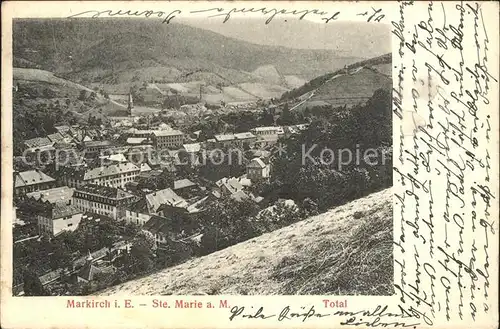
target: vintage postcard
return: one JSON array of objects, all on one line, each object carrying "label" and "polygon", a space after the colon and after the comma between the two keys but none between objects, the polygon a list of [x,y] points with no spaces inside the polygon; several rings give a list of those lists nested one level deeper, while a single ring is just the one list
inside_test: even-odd
[{"label": "vintage postcard", "polygon": [[498,327],[499,37],[498,3],[477,1],[415,2],[228,1],[164,2],[156,1],[2,2],[2,103],[1,328],[494,328]]}]

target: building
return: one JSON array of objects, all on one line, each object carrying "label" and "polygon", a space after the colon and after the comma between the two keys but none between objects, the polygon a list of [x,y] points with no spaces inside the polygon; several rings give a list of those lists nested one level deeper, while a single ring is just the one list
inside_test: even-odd
[{"label": "building", "polygon": [[199,191],[199,186],[195,183],[191,181],[188,179],[179,179],[181,180],[176,180],[173,185],[174,185],[172,189],[179,195],[187,198],[191,197]]},{"label": "building", "polygon": [[188,210],[184,208],[180,208],[169,205],[164,205],[162,208],[162,215],[153,215],[142,227],[154,235],[156,244],[163,244],[171,242],[181,242],[185,239],[189,239],[191,235],[199,233],[200,229],[198,221],[192,219],[192,217]]},{"label": "building", "polygon": [[89,253],[85,261],[85,265],[81,267],[79,271],[76,274],[76,282],[80,282],[85,283],[90,282],[96,279],[100,275],[105,274],[109,274],[115,272],[115,268],[107,262],[100,260],[95,261],[93,257],[89,250]]},{"label": "building", "polygon": [[200,152],[201,150],[201,143],[192,143],[190,144],[183,144],[182,150],[186,153],[192,154],[196,154]]},{"label": "building", "polygon": [[20,204],[20,208],[27,214],[35,215],[40,235],[52,237],[57,235],[63,231],[72,231],[77,228],[82,218],[83,212],[78,209],[73,205],[72,198],[75,189],[65,186],[55,188],[33,192],[27,194]]},{"label": "building", "polygon": [[135,181],[140,172],[140,168],[129,162],[123,162],[92,168],[82,168],[66,167],[61,169],[60,179],[65,185],[78,188],[87,184],[93,184],[112,187],[124,188],[127,183]]},{"label": "building", "polygon": [[300,133],[308,128],[309,124],[299,124],[297,125],[293,125],[284,127],[284,132],[286,136],[288,136]]},{"label": "building", "polygon": [[168,188],[167,189],[161,190],[145,195],[146,208],[149,214],[157,214],[158,210],[163,204],[167,204],[176,207],[184,208],[189,206],[185,199],[176,194],[172,189]]},{"label": "building", "polygon": [[49,138],[45,137],[39,137],[31,139],[25,141],[24,143],[28,152],[33,152],[37,150],[43,150],[43,149],[52,147],[55,141],[51,141]]},{"label": "building", "polygon": [[162,216],[154,215],[144,224],[143,228],[153,234],[155,238],[155,242],[158,246],[158,244],[164,244],[176,238],[176,234],[172,228],[172,223],[171,219]]},{"label": "building", "polygon": [[56,180],[37,169],[38,170],[33,170],[21,172],[14,172],[14,191],[15,195],[20,195],[35,191],[43,190],[51,188],[56,186]]},{"label": "building", "polygon": [[153,132],[153,136],[154,144],[157,149],[176,149],[182,146],[184,139],[184,135],[181,131],[177,130],[158,130]]},{"label": "building", "polygon": [[52,237],[57,235],[64,231],[74,231],[78,226],[82,218],[83,212],[72,204],[70,199],[66,202],[58,202],[46,205],[42,210],[37,212],[37,221],[40,235],[43,235]]},{"label": "building", "polygon": [[129,137],[128,139],[127,137],[126,143],[133,146],[136,145],[147,145],[151,142],[149,138],[145,137]]},{"label": "building", "polygon": [[193,143],[191,144],[184,144],[182,148],[179,151],[177,155],[179,159],[179,165],[187,165],[196,166],[201,164],[202,156],[203,155],[201,143]]},{"label": "building", "polygon": [[84,142],[83,143],[83,148],[87,155],[87,153],[92,154],[99,153],[101,150],[110,148],[114,145],[109,141],[86,141]]},{"label": "building", "polygon": [[85,164],[85,160],[83,156],[77,149],[73,148],[66,148],[64,149],[59,149],[56,153],[54,159],[54,170],[57,171],[64,167],[75,167],[75,168],[83,166]]},{"label": "building", "polygon": [[49,203],[66,202],[71,201],[75,189],[67,186],[58,187],[44,190],[27,193],[24,198],[24,201],[31,201],[44,203],[48,202]]},{"label": "building", "polygon": [[120,153],[116,153],[114,154],[104,155],[99,157],[100,161],[107,164],[118,163],[123,163],[128,162],[128,161],[124,154]]},{"label": "building", "polygon": [[127,134],[131,137],[129,138],[141,138],[150,139],[154,132],[159,131],[161,130],[155,130],[149,129],[143,130],[135,128],[131,128],[127,130]]},{"label": "building", "polygon": [[24,141],[26,148],[23,154],[27,161],[36,164],[43,163],[47,163],[47,161],[53,159],[55,152],[54,142],[50,141],[47,137],[40,137]]},{"label": "building", "polygon": [[236,141],[236,142],[239,146],[243,146],[246,145],[251,147],[256,142],[257,138],[255,135],[250,132],[244,132],[242,133],[238,133],[234,134]]},{"label": "building", "polygon": [[225,147],[232,145],[235,140],[235,135],[233,134],[218,134],[220,135],[215,135],[214,137],[216,144],[217,147],[222,147],[227,146]]},{"label": "building", "polygon": [[70,144],[73,142],[73,138],[69,135],[65,133],[63,133],[57,132],[53,134],[49,134],[47,137],[51,142],[56,143],[65,143]]},{"label": "building", "polygon": [[73,195],[73,202],[76,207],[84,212],[88,212],[106,216],[118,220],[124,219],[126,215],[126,208],[131,204],[136,201],[136,197],[133,195],[120,189],[113,187],[102,186],[93,184],[89,184],[76,189]]},{"label": "building", "polygon": [[144,225],[154,215],[161,213],[162,206],[166,205],[170,206],[179,207],[185,209],[189,207],[188,203],[171,189],[166,189],[147,194],[145,197],[138,201],[131,204],[126,208],[125,215],[125,220],[129,223],[133,223],[137,225]]},{"label": "building", "polygon": [[247,164],[246,169],[247,177],[253,181],[260,180],[267,178],[269,178],[270,174],[270,165],[265,163],[262,159],[258,158],[254,158]]},{"label": "building", "polygon": [[148,211],[145,200],[140,200],[128,206],[125,211],[125,219],[127,223],[131,223],[142,226],[148,221],[149,221],[152,216]]},{"label": "building", "polygon": [[218,198],[223,197],[232,197],[238,199],[246,193],[243,191],[244,187],[240,180],[237,178],[230,178],[224,177],[216,182],[216,187],[214,191],[213,190],[213,195]]},{"label": "building", "polygon": [[19,212],[23,218],[36,218],[40,235],[52,237],[57,235],[61,232],[67,230],[71,231],[77,228],[82,218],[82,212],[75,207],[72,202],[73,189],[66,186],[54,188],[26,193],[22,199],[18,201]]},{"label": "building", "polygon": [[270,147],[274,145],[278,142],[279,136],[277,135],[260,135],[254,145],[254,146],[259,148],[262,149]]},{"label": "building", "polygon": [[277,135],[282,132],[282,128],[281,127],[273,126],[269,126],[265,127],[258,127],[251,129],[251,131],[254,135],[258,136],[271,135]]}]

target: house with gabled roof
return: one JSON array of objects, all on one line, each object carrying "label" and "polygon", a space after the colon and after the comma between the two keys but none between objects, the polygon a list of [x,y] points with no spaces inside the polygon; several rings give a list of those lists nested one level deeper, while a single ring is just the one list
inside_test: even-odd
[{"label": "house with gabled roof", "polygon": [[254,181],[269,178],[270,174],[270,167],[269,163],[267,163],[262,159],[257,157],[253,159],[246,165],[246,167],[247,177],[252,180]]},{"label": "house with gabled roof", "polygon": [[176,194],[172,189],[169,188],[157,191],[147,194],[145,197],[148,213],[153,214],[157,213],[161,205],[166,204],[176,207],[183,208],[188,207],[188,204],[185,199]]},{"label": "house with gabled roof", "polygon": [[22,195],[30,192],[52,188],[56,185],[56,180],[36,168],[35,170],[31,170],[22,172],[14,172],[14,191],[15,195]]},{"label": "house with gabled roof", "polygon": [[62,187],[38,192],[33,192],[26,196],[25,202],[31,202],[30,208],[35,212],[40,235],[52,237],[57,235],[64,231],[74,231],[80,223],[83,215],[83,211],[79,209],[73,204],[72,197],[74,190],[67,187]]}]

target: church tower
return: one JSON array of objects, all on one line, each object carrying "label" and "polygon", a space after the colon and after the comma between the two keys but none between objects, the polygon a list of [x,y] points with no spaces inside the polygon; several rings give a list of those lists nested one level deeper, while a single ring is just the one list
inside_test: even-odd
[{"label": "church tower", "polygon": [[133,93],[129,92],[128,99],[128,107],[127,105],[128,115],[131,116],[132,116],[133,102],[132,94]]}]

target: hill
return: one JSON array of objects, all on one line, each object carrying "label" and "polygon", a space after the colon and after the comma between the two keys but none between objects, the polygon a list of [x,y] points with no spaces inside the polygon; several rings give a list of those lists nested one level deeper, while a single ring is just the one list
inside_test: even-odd
[{"label": "hill", "polygon": [[300,101],[296,106],[297,109],[303,109],[309,107],[321,105],[332,105],[337,106],[354,104],[358,102],[364,102],[372,96],[375,90],[382,88],[389,89],[392,87],[391,65],[392,61],[392,54],[385,55],[347,65],[342,69],[316,77],[305,84],[283,94],[281,99],[285,101],[294,99]]},{"label": "hill", "polygon": [[[203,29],[177,23],[161,25],[158,21],[142,19],[80,19],[52,19],[48,20],[26,19],[16,20],[13,25],[13,49],[15,66],[22,68],[37,68],[53,72],[58,76],[92,88],[96,87],[110,94],[125,94],[133,87],[152,82],[163,84],[174,83],[190,83],[194,81],[203,81],[205,86],[215,88],[232,87],[245,95],[234,97],[234,92],[229,93],[226,101],[241,101],[267,97],[275,97],[309,79],[320,74],[340,68],[359,59],[355,57],[341,55],[338,51],[299,49],[258,45],[225,36]],[[279,94],[266,92],[254,94],[245,90],[239,85],[244,83],[261,84],[257,90],[271,86],[275,90],[281,89]],[[207,99],[226,99],[214,93],[208,93]]]},{"label": "hill", "polygon": [[90,116],[105,121],[109,115],[127,115],[126,106],[108,98],[102,93],[79,84],[57,76],[52,73],[41,69],[21,68],[13,68],[13,75],[13,124],[14,128],[13,132],[14,154],[21,154],[24,149],[23,142],[28,139],[47,135],[55,132],[54,125],[86,123]]},{"label": "hill", "polygon": [[[19,68],[13,68],[13,77],[14,85],[17,85],[20,90],[14,95],[16,99],[23,99],[23,104],[30,103],[46,103],[52,101],[65,101],[69,100],[69,103],[78,103],[79,107],[74,106],[71,110],[77,114],[82,115],[87,111],[97,109],[101,113],[107,115],[126,115],[126,106],[107,98],[102,94],[82,85],[57,76],[50,72],[41,69]],[[89,97],[93,92],[95,97],[91,98]],[[84,103],[82,91],[86,98]]]},{"label": "hill", "polygon": [[243,294],[253,295],[262,294],[275,295],[294,294],[349,295],[388,295],[392,293],[393,279],[392,195],[391,190],[387,189],[338,207],[327,212],[208,255],[190,260],[182,264],[145,277],[115,286],[101,292],[101,295],[156,295]]},{"label": "hill", "polygon": [[381,89],[390,90],[392,86],[392,81],[390,77],[374,69],[367,67],[360,67],[346,73],[341,73],[334,76],[326,81],[314,90],[303,96],[303,100],[293,108],[299,110],[309,108],[313,108],[317,106],[351,106],[362,103],[366,103],[372,96],[376,90]]}]

